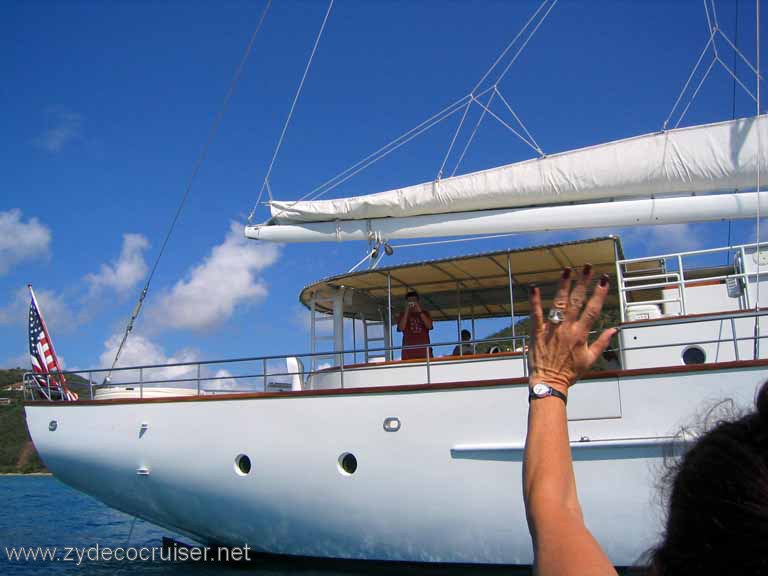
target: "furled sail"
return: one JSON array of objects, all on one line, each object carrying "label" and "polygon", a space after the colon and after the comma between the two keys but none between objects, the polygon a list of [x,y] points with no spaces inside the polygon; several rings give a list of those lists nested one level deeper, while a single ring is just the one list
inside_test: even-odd
[{"label": "furled sail", "polygon": [[761,188],[768,179],[768,115],[659,132],[516,163],[482,171],[374,194],[337,199],[310,201],[271,201],[272,224],[282,225],[387,218],[406,218],[415,216],[470,212],[633,198],[654,198],[665,195],[704,194],[755,189],[759,133]]}]

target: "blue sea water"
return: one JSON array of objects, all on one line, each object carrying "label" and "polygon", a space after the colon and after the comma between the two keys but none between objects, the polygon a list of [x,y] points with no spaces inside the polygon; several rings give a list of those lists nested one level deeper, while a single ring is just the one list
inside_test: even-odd
[{"label": "blue sea water", "polygon": [[[66,486],[50,476],[0,476],[0,574],[5,576],[73,573],[84,575],[148,576],[158,574],[205,576],[211,575],[238,576],[242,574],[281,576],[376,576],[390,574],[413,576],[455,576],[468,573],[518,576],[530,574],[529,569],[434,566],[414,566],[395,564],[335,562],[308,560],[260,559],[239,563],[151,561],[91,561],[85,558],[79,565],[73,553],[68,562],[63,559],[65,547],[143,547],[160,547],[162,536],[168,536],[189,542],[185,538],[138,519],[128,541],[132,517],[107,507],[99,502]],[[20,561],[8,559],[8,548],[21,547],[58,547],[60,553],[57,560]]]}]

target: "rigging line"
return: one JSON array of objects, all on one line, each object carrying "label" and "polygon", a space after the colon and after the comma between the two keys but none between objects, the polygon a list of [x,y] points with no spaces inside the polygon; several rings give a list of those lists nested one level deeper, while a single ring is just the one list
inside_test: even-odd
[{"label": "rigging line", "polygon": [[535,151],[541,153],[539,149],[530,142],[516,130],[490,109],[485,107],[481,102],[476,99],[473,100],[480,106],[486,109],[488,114],[490,115],[498,121],[504,126]]},{"label": "rigging line", "polygon": [[715,64],[720,58],[714,57],[711,62],[705,73],[699,82],[691,97],[686,105],[677,121],[674,126],[675,129],[680,125],[690,107],[697,96],[701,88],[711,72]]},{"label": "rigging line", "polygon": [[[420,128],[445,112],[449,112],[436,121],[439,122],[453,114],[454,110],[449,111],[453,106],[462,105],[467,98],[480,97],[491,90],[491,88],[486,89],[476,95],[475,93],[483,82],[509,51],[532,23],[544,7],[548,4],[549,0],[544,0],[541,4],[489,69],[481,78],[469,94],[463,97],[453,104],[439,112],[391,142],[330,179],[311,190],[293,203],[292,205],[309,197],[313,201],[349,179],[353,175],[359,173],[358,167],[364,164],[363,169],[371,164],[370,159],[375,157],[374,162],[384,157],[392,151],[387,149],[393,146],[396,150],[401,144],[397,144],[400,139],[408,137],[408,141],[425,131]],[[250,221],[256,208],[255,206],[248,221]],[[262,196],[260,193],[257,206]],[[350,176],[346,176],[349,172],[353,172]],[[520,50],[515,57],[519,56]],[[414,132],[413,136],[407,137]],[[526,42],[530,40],[530,35]],[[540,21],[537,27],[541,25]]]},{"label": "rigging line", "polygon": [[[761,81],[765,82],[765,79],[752,64],[749,60],[737,47],[730,39],[722,30],[718,30],[719,33],[727,43],[731,46],[735,53],[735,55],[738,55],[754,74],[758,76]],[[736,36],[736,42],[738,42],[738,27],[737,25]],[[734,57],[734,69],[736,64],[736,60]]]},{"label": "rigging line", "polygon": [[[760,296],[760,255],[761,251],[760,242],[760,228],[761,208],[759,199],[760,185],[760,159],[762,158],[761,151],[761,136],[758,124],[757,135],[756,187],[758,194],[758,200],[756,210],[756,219],[757,259],[756,299],[755,310],[759,312]],[[757,69],[760,70],[760,0],[756,0],[756,61]],[[756,109],[757,113],[756,122],[759,122],[760,112],[760,102],[761,92],[759,78],[757,80],[757,88]],[[757,337],[759,335],[759,318],[758,316],[755,317]],[[755,347],[759,348],[759,338],[755,337]]]},{"label": "rigging line", "polygon": [[703,4],[707,23],[707,29],[711,32],[714,26],[713,26],[709,11],[708,0],[703,0]]},{"label": "rigging line", "polygon": [[[533,14],[518,32],[512,40],[497,58],[491,66],[475,85],[469,93],[473,95],[498,64],[502,61],[505,56],[534,20],[548,2],[550,0],[544,0]],[[447,162],[463,126],[470,108],[472,101],[470,100],[459,123],[449,146],[437,175],[436,180],[441,180]]]},{"label": "rigging line", "polygon": [[677,98],[668,116],[663,124],[662,131],[666,131],[669,123],[685,93],[689,87],[690,83],[698,69],[710,45],[714,42],[714,39],[716,32],[711,30],[709,39],[701,53],[689,76]]},{"label": "rigging line", "polygon": [[473,100],[470,99],[465,107],[464,112],[456,129],[445,155],[437,175],[436,180],[441,180],[445,166],[448,160],[466,119]]},{"label": "rigging line", "polygon": [[556,5],[559,0],[554,0],[554,1],[530,33],[511,60],[502,72],[497,78],[494,84],[498,85],[507,73],[516,60],[520,56],[527,45],[541,26]]},{"label": "rigging line", "polygon": [[[451,174],[451,177],[455,175],[477,133],[479,128],[487,113],[484,107],[477,122],[458,159]],[[495,96],[495,92],[492,91],[486,104],[489,108]]]},{"label": "rigging line", "polygon": [[515,112],[495,85],[495,90],[501,100],[515,119],[525,132],[528,137],[535,146],[540,155],[544,156],[545,154],[525,125]]},{"label": "rigging line", "polygon": [[[725,63],[718,55],[717,60],[721,65],[729,74],[747,93],[751,97],[753,101],[756,101],[756,97],[736,75]],[[759,86],[759,78],[760,77],[756,78],[756,82]]]},{"label": "rigging line", "polygon": [[516,35],[477,83],[470,93],[474,93],[482,84],[495,68],[502,60],[533,21],[549,1],[550,0],[543,0],[543,1]]},{"label": "rigging line", "polygon": [[253,214],[258,206],[264,191],[266,188],[271,201],[272,197],[271,189],[268,186],[269,179],[277,157],[283,142],[293,114],[318,47],[325,27],[331,12],[333,6],[334,0],[330,0],[328,7],[315,40],[312,50],[309,57],[286,119],[276,146],[255,205],[253,210],[249,216],[248,221],[252,220]]},{"label": "rigging line", "polygon": [[389,149],[402,141],[407,142],[439,122],[451,115],[464,105],[465,101],[471,97],[467,94],[401,135],[338,174],[322,183],[300,198],[297,202],[307,198],[316,199],[337,186],[337,181],[370,160],[376,161],[389,153]]},{"label": "rigging line", "polygon": [[390,148],[379,156],[360,166],[355,170],[349,173],[344,177],[336,182],[331,186],[312,197],[312,201],[316,199],[337,187],[345,182],[374,163],[382,159],[423,133],[427,131],[442,121],[459,111],[462,107],[454,107],[452,110],[446,113],[441,117],[412,135],[407,139]]},{"label": "rigging line", "polygon": [[[736,0],[735,5],[735,29],[734,36],[735,44],[738,44],[739,20],[739,1]],[[736,110],[736,83],[734,78],[732,89],[732,120],[735,120]],[[737,56],[739,52],[735,45],[731,44],[734,50],[734,57],[733,66],[735,71],[737,64]],[[730,40],[723,33],[723,37],[730,43]],[[730,227],[729,229],[729,238],[730,236]]]},{"label": "rigging line", "polygon": [[185,191],[175,213],[149,275],[143,288],[138,301],[132,313],[110,369],[104,380],[108,380],[118,361],[129,334],[133,328],[133,324],[139,315],[153,278],[193,186],[199,171],[208,154],[212,142],[221,124],[229,103],[238,83],[246,63],[252,51],[253,46],[273,0],[267,0],[266,4],[261,13],[260,17],[231,80],[223,101],[216,115],[209,131],[207,139],[192,168]]},{"label": "rigging line", "polygon": [[392,249],[397,249],[435,245],[448,244],[483,240],[494,239],[519,235],[519,233],[506,233],[500,234],[472,237],[452,239],[435,241],[421,242],[406,244],[391,244]]}]

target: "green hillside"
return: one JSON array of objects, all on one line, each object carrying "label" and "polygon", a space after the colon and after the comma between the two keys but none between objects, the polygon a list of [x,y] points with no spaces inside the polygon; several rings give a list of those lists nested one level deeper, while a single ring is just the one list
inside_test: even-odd
[{"label": "green hillside", "polygon": [[[26,370],[19,368],[4,370],[0,370],[0,398],[10,399],[10,404],[0,404],[0,473],[22,473],[45,472],[45,467],[38,456],[30,439],[26,425],[23,403],[23,396],[22,392],[9,389],[14,385],[21,383]],[[83,398],[88,398],[88,385],[86,380],[74,374],[69,374],[66,379],[71,389],[75,391]]]},{"label": "green hillside", "polygon": [[7,387],[21,382],[24,372],[21,368],[11,370],[0,370],[0,398],[7,398],[11,401],[9,405],[0,404],[0,473],[21,473],[46,472],[45,468],[39,458],[29,437],[25,419],[22,392],[9,391]]}]

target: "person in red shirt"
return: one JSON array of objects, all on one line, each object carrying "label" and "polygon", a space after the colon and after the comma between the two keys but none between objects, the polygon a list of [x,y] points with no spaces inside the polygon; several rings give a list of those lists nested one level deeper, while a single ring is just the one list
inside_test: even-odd
[{"label": "person in red shirt", "polygon": [[[433,322],[430,314],[421,308],[419,294],[412,290],[406,293],[407,306],[398,319],[398,331],[403,333],[402,348],[401,359],[426,358],[429,350],[429,332],[433,327]],[[417,346],[422,343],[424,347],[406,348],[410,346]]]}]

